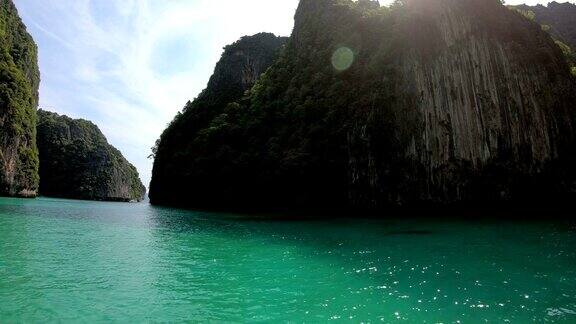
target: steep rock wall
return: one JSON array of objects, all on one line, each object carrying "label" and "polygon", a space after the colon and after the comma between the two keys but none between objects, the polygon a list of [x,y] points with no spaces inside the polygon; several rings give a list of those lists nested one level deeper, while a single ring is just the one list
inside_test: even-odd
[{"label": "steep rock wall", "polygon": [[150,191],[151,201],[171,201],[177,204],[186,200],[192,185],[186,181],[188,175],[194,172],[193,159],[206,153],[203,147],[207,146],[206,139],[212,130],[222,127],[217,117],[224,113],[228,104],[243,97],[246,91],[252,87],[261,74],[265,72],[278,56],[287,39],[267,33],[262,33],[242,38],[233,44],[224,48],[224,52],[214,71],[206,89],[192,102],[188,102],[182,113],[178,114],[162,135],[155,150],[155,157],[154,168]]},{"label": "steep rock wall", "polygon": [[[352,191],[352,197],[365,197],[365,192],[376,192],[374,198],[368,203],[377,206],[386,202],[377,198],[390,183],[382,173],[399,173],[404,175],[389,195],[386,200],[402,203],[417,200],[427,200],[444,202],[487,199],[494,200],[510,198],[522,178],[541,173],[550,163],[569,151],[574,139],[574,85],[558,49],[539,27],[513,12],[507,10],[494,1],[436,1],[426,2],[413,0],[407,4],[408,23],[400,27],[413,36],[404,42],[406,47],[399,60],[403,86],[396,91],[410,94],[417,102],[399,102],[396,111],[416,110],[419,114],[413,123],[419,124],[406,147],[406,162],[414,166],[408,171],[396,168],[392,170],[385,167],[387,155],[374,162],[376,145],[371,145],[364,150],[365,157],[352,157],[352,161],[365,161],[362,165],[351,163],[352,183],[363,182],[369,184]],[[414,20],[427,28],[421,29],[413,25]],[[364,141],[371,141],[370,134],[364,134]],[[411,183],[405,190],[400,182]]]},{"label": "steep rock wall", "polygon": [[0,0],[0,195],[31,197],[36,195],[38,187],[38,153],[36,145],[36,110],[38,101],[39,71],[37,63],[37,48],[32,38],[28,33],[18,14],[15,5],[9,0]]}]

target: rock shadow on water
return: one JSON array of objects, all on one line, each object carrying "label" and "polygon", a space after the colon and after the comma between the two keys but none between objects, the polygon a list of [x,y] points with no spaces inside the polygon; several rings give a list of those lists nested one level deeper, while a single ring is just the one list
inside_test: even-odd
[{"label": "rock shadow on water", "polygon": [[396,235],[403,236],[401,235],[411,236],[432,235],[433,233],[433,231],[427,230],[399,230],[395,231],[391,231],[385,234],[388,235]]}]

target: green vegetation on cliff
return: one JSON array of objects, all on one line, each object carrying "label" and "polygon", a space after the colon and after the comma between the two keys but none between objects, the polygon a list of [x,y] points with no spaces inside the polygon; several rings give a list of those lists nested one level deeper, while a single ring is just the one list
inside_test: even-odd
[{"label": "green vegetation on cliff", "polygon": [[[507,9],[497,0],[399,0],[391,8],[380,7],[376,1],[324,0],[301,0],[296,14],[294,31],[281,55],[247,93],[212,101],[211,114],[204,114],[202,110],[187,108],[164,133],[157,149],[151,189],[151,202],[161,204],[180,204],[198,207],[331,208],[346,207],[376,209],[386,206],[419,202],[454,202],[466,200],[508,200],[533,189],[540,189],[540,175],[550,172],[546,179],[557,180],[558,166],[571,156],[574,143],[575,86],[560,50],[540,26]],[[197,124],[197,116],[209,116]]]},{"label": "green vegetation on cliff", "polygon": [[118,150],[109,144],[97,126],[87,120],[73,119],[50,112],[38,110],[38,146],[40,153],[40,194],[46,196],[76,199],[116,201],[124,201],[143,200],[146,190],[140,181],[136,168],[127,161]]},{"label": "green vegetation on cliff", "polygon": [[35,44],[18,15],[17,11],[11,0],[0,0],[0,195],[23,196],[35,196],[38,188],[38,152],[36,146],[36,109],[38,100],[39,72],[37,64],[37,49]]},{"label": "green vegetation on cliff", "polygon": [[553,1],[546,6],[540,5],[532,6],[524,5],[512,6],[512,8],[518,11],[526,17],[542,25],[543,30],[549,32],[563,52],[568,61],[571,66],[571,72],[576,78],[576,5],[568,2],[564,3],[560,3]]},{"label": "green vegetation on cliff", "polygon": [[576,47],[576,4],[567,2],[563,3],[552,1],[547,6],[541,5],[532,6],[524,5],[518,5],[513,7],[526,13],[534,20],[545,27],[555,38],[567,44],[571,47]]},{"label": "green vegetation on cliff", "polygon": [[576,52],[573,51],[571,47],[570,47],[564,43],[558,40],[555,41],[556,44],[561,50],[570,66],[571,72],[575,77],[576,75]]},{"label": "green vegetation on cliff", "polygon": [[171,188],[167,190],[150,191],[150,196],[163,197],[179,190],[185,195],[187,185],[174,183],[173,178],[182,175],[186,177],[190,172],[194,172],[191,164],[196,157],[200,157],[202,153],[195,151],[204,147],[206,141],[211,141],[213,133],[218,133],[220,129],[228,126],[218,122],[233,113],[227,108],[227,104],[240,98],[253,86],[259,76],[275,61],[287,39],[267,33],[262,33],[248,37],[244,37],[235,43],[226,47],[223,56],[218,63],[206,89],[192,102],[187,103],[182,113],[178,114],[162,135],[153,151],[156,158],[154,176],[151,187],[160,188]]}]

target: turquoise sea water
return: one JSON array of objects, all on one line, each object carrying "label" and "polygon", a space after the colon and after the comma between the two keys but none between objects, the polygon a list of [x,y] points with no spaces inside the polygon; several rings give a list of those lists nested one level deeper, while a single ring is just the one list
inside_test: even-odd
[{"label": "turquoise sea water", "polygon": [[226,214],[215,214],[152,207],[147,204],[102,203],[48,199],[25,200],[0,198],[0,322],[174,322],[185,321],[272,322],[291,320],[297,322],[323,322],[331,320],[350,322],[458,323],[501,322],[521,323],[542,322],[576,323],[576,228],[569,222],[537,221],[529,222],[497,221],[469,222],[449,220],[364,220],[266,221]]}]

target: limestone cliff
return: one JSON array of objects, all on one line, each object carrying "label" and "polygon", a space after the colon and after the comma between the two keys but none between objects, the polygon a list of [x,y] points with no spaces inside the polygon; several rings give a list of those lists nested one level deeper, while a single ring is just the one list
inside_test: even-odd
[{"label": "limestone cliff", "polygon": [[206,138],[211,129],[219,127],[217,116],[222,114],[228,103],[240,99],[254,84],[260,75],[274,62],[287,39],[267,33],[261,33],[248,37],[244,37],[233,44],[225,47],[223,55],[218,63],[206,89],[192,102],[188,102],[182,113],[177,115],[171,124],[163,133],[157,149],[150,195],[158,200],[174,199],[173,192],[180,192],[186,195],[186,190],[180,186],[188,187],[187,183],[174,180],[192,171],[188,161],[200,154],[197,150],[203,147],[202,138]]},{"label": "limestone cliff", "polygon": [[378,153],[378,134],[362,132],[365,122],[352,127],[351,143],[365,143],[360,155],[351,155],[352,184],[359,184],[351,193],[363,205],[379,206],[383,202],[433,201],[448,202],[467,200],[480,200],[484,201],[505,200],[538,192],[540,188],[535,179],[544,172],[548,172],[551,164],[571,154],[574,139],[575,87],[560,51],[539,26],[504,8],[496,0],[428,1],[411,0],[406,2],[406,13],[408,21],[399,23],[398,27],[407,37],[402,42],[404,48],[398,58],[398,73],[401,79],[395,86],[395,93],[404,95],[404,99],[393,102],[391,110],[398,114],[412,112],[407,122],[415,126],[406,133],[398,127],[394,135],[402,141],[396,154],[407,164],[403,166],[389,166],[390,155]]},{"label": "limestone cliff", "polygon": [[0,195],[31,197],[36,195],[38,187],[38,152],[36,146],[36,111],[38,99],[39,73],[37,62],[37,47],[22,22],[14,5],[11,0],[0,0]]},{"label": "limestone cliff", "polygon": [[40,194],[45,196],[75,199],[114,201],[139,201],[144,199],[145,189],[140,180],[136,168],[127,161],[118,150],[109,144],[97,126],[88,121],[79,119],[73,119],[50,112],[38,110],[38,146],[40,154]]},{"label": "limestone cliff", "polygon": [[389,8],[378,6],[376,1],[322,0],[302,0],[296,13],[294,31],[283,53],[246,96],[233,102],[221,102],[210,120],[201,124],[192,124],[193,117],[179,120],[181,129],[205,127],[177,140],[184,149],[170,156],[163,155],[164,143],[160,142],[152,181],[153,203],[214,207],[329,208],[377,209],[392,205],[408,205],[430,202],[445,204],[466,201],[493,201],[522,200],[571,191],[575,137],[576,86],[561,51],[540,25],[505,7],[497,0],[400,0]]}]

